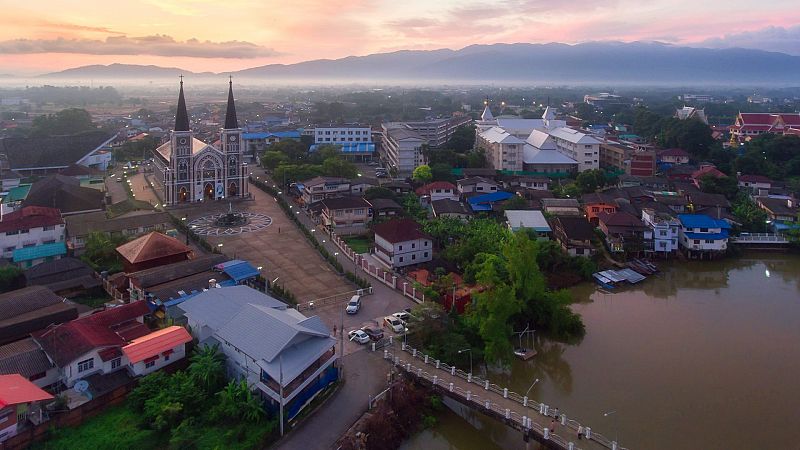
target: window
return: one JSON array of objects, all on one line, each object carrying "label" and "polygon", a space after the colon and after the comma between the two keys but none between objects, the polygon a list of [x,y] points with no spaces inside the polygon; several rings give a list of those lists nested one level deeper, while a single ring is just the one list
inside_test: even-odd
[{"label": "window", "polygon": [[78,371],[79,373],[87,371],[93,368],[93,364],[94,362],[93,358],[91,358],[86,360],[78,362]]},{"label": "window", "polygon": [[121,363],[121,358],[116,358],[111,361],[111,368],[112,370],[117,368],[120,367]]},{"label": "window", "polygon": [[582,248],[576,248],[575,251],[576,254],[579,255],[583,255],[584,253],[584,249]]},{"label": "window", "polygon": [[698,239],[694,240],[694,244],[697,245],[701,244],[700,243],[700,240],[696,240]]},{"label": "window", "polygon": [[7,252],[12,252],[17,248],[14,246],[9,246],[11,247],[7,247],[3,250]]},{"label": "window", "polygon": [[705,240],[705,243],[709,244],[713,244],[714,242],[714,240]]},{"label": "window", "polygon": [[166,354],[165,356],[164,354],[164,361],[169,361],[170,357],[170,354]]},{"label": "window", "polygon": [[154,366],[155,365],[155,361],[145,362],[145,368],[150,368]]},{"label": "window", "polygon": [[41,230],[46,231],[51,231],[55,229],[55,227],[53,226],[45,226],[41,228],[43,229]]},{"label": "window", "polygon": [[411,246],[412,249],[416,248],[415,247],[415,243],[412,243]]},{"label": "window", "polygon": [[661,230],[660,233],[661,236],[665,236],[667,235],[667,231],[663,230]]},{"label": "window", "polygon": [[405,258],[401,256],[400,258],[399,256],[399,262],[402,263],[403,263],[404,259]]},{"label": "window", "polygon": [[29,377],[29,381],[34,381],[45,377],[46,376],[46,372],[41,372],[34,374]]},{"label": "window", "polygon": [[20,234],[25,234],[29,232],[29,229],[22,229],[20,230],[19,231]]},{"label": "window", "polygon": [[17,230],[7,231],[6,234],[8,236],[15,235],[19,234],[19,231]]},{"label": "window", "polygon": [[359,209],[355,209],[354,212],[355,215],[364,215],[365,213],[365,209],[363,208],[357,208]]},{"label": "window", "polygon": [[428,252],[424,252],[424,257],[427,258],[428,256]]},{"label": "window", "polygon": [[708,233],[708,228],[700,228],[700,232],[706,233],[707,231]]},{"label": "window", "polygon": [[424,246],[427,247],[429,243],[428,241],[424,241]]},{"label": "window", "polygon": [[416,254],[412,254],[412,260],[415,260],[416,258]]}]

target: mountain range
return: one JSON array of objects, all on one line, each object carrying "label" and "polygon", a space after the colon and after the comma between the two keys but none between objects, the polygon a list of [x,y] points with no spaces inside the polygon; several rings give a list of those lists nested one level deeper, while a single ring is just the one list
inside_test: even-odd
[{"label": "mountain range", "polygon": [[[800,57],[781,53],[739,48],[723,49],[694,48],[653,42],[591,42],[573,45],[556,43],[542,44],[508,44],[474,45],[457,50],[410,50],[333,59],[314,60],[293,64],[273,64],[232,72],[233,76],[251,80],[345,82],[401,81],[448,83],[514,83],[537,82],[624,84],[631,83],[655,84],[740,83],[800,84]],[[215,74],[211,72],[195,73],[179,69],[154,66],[112,64],[79,67],[40,76],[49,79],[133,79],[144,80],[170,78],[183,74],[198,78],[215,78],[229,73]]]}]

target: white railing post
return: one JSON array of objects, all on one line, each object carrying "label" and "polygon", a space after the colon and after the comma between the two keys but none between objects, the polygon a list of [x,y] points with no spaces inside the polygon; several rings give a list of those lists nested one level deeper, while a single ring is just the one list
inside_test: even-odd
[{"label": "white railing post", "polygon": [[547,416],[548,414],[549,407],[548,405],[544,405],[544,412],[543,414]]},{"label": "white railing post", "polygon": [[522,419],[522,424],[523,428],[527,428],[527,416],[523,416]]},{"label": "white railing post", "polygon": [[417,356],[417,349],[412,349],[412,356],[415,357]]},{"label": "white railing post", "polygon": [[485,380],[484,386],[485,390],[489,391],[489,380]]},{"label": "white railing post", "polygon": [[389,336],[389,345],[392,345],[393,343],[393,336]]},{"label": "white railing post", "polygon": [[421,377],[422,377],[422,368],[418,368],[418,376]]},{"label": "white railing post", "polygon": [[566,450],[574,450],[575,448],[575,444],[573,442],[569,442],[568,445],[568,449]]},{"label": "white railing post", "polygon": [[468,373],[468,375],[467,379],[468,383],[471,383],[472,381],[472,374],[470,373]]},{"label": "white railing post", "polygon": [[618,449],[618,445],[616,441],[612,441],[611,446],[612,444],[612,450],[616,450]]},{"label": "white railing post", "polygon": [[523,406],[526,407],[528,406],[528,397],[526,396],[524,397],[523,398]]},{"label": "white railing post", "polygon": [[388,350],[384,349],[384,359],[388,359],[389,358],[388,354]]},{"label": "white railing post", "polygon": [[407,343],[403,342],[401,344],[401,350],[404,351],[406,350],[406,344]]},{"label": "white railing post", "polygon": [[433,386],[436,386],[438,377],[435,375],[434,374],[433,381]]},{"label": "white railing post", "polygon": [[567,418],[565,414],[561,414],[561,423],[562,425],[566,425],[567,422]]},{"label": "white railing post", "polygon": [[425,364],[429,364],[428,363],[429,356],[427,355],[425,355],[424,360]]},{"label": "white railing post", "polygon": [[539,412],[540,414],[544,414],[544,409],[545,405],[542,403],[540,403],[539,406]]},{"label": "white railing post", "polygon": [[466,400],[469,401],[471,400],[471,391],[467,391],[466,396]]},{"label": "white railing post", "polygon": [[376,344],[374,341],[371,345],[371,348],[373,352],[376,351]]},{"label": "white railing post", "polygon": [[585,436],[587,439],[591,439],[591,428],[589,427],[585,427]]},{"label": "white railing post", "polygon": [[407,363],[406,368],[407,366],[407,371],[410,372],[411,372],[411,364],[409,363]]},{"label": "white railing post", "polygon": [[505,411],[505,417],[506,419],[510,419],[510,417],[511,413],[509,408],[506,408]]},{"label": "white railing post", "polygon": [[437,359],[436,362],[436,368],[439,369],[440,367],[440,360]]},{"label": "white railing post", "polygon": [[490,409],[490,400],[486,400],[485,403],[485,405],[486,409]]},{"label": "white railing post", "polygon": [[453,392],[454,390],[454,385],[451,381],[451,383],[449,383],[449,392]]},{"label": "white railing post", "polygon": [[451,366],[451,375],[455,375],[455,370],[456,370],[455,366]]},{"label": "white railing post", "polygon": [[550,436],[549,430],[548,428],[544,428],[544,438],[545,440],[549,440]]},{"label": "white railing post", "polygon": [[508,389],[506,388],[504,388],[503,392],[503,396],[504,398],[508,398]]}]

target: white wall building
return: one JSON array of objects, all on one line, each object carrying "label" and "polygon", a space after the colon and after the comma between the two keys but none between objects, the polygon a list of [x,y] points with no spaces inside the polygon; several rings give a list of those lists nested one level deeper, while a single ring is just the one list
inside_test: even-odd
[{"label": "white wall building", "polygon": [[601,142],[590,134],[576,129],[564,127],[547,130],[558,151],[572,159],[578,162],[578,171],[581,172],[588,170],[599,168],[599,149]]},{"label": "white wall building", "polygon": [[387,161],[390,166],[395,168],[400,176],[410,176],[416,167],[425,163],[422,151],[422,147],[427,141],[420,135],[414,131],[403,127],[392,127],[391,124],[383,124],[383,139],[382,146],[383,152]]},{"label": "white wall building", "polygon": [[644,223],[652,229],[653,239],[653,250],[657,253],[671,253],[678,250],[679,231],[681,226],[679,221],[670,215],[656,212],[652,209],[646,208],[642,210],[642,219]]},{"label": "white wall building", "polygon": [[679,246],[691,254],[721,252],[726,250],[729,234],[730,225],[726,221],[712,218],[708,216],[700,214],[679,214],[678,218],[681,224],[679,235]]},{"label": "white wall building", "polygon": [[372,142],[371,131],[371,127],[356,125],[338,125],[336,126],[318,126],[314,128],[313,135],[315,144],[342,144],[358,142]]},{"label": "white wall building", "polygon": [[394,219],[374,226],[375,240],[374,255],[389,267],[396,268],[426,262],[432,260],[433,251],[431,238],[422,232],[420,225],[411,219]]},{"label": "white wall building", "polygon": [[27,268],[40,263],[48,259],[58,259],[66,254],[65,237],[65,224],[58,209],[34,206],[28,206],[0,217],[0,247],[4,258],[11,259],[21,267]]},{"label": "white wall building", "polygon": [[483,148],[486,152],[486,157],[490,167],[497,170],[518,171],[523,171],[523,152],[525,141],[511,134],[504,129],[497,126],[476,134],[476,148]]}]

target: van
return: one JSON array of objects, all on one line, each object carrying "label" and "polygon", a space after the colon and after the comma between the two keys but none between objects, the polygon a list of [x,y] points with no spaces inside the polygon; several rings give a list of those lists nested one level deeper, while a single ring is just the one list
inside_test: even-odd
[{"label": "van", "polygon": [[346,309],[346,314],[356,314],[360,310],[361,304],[361,295],[353,295],[350,300],[347,304]]}]

